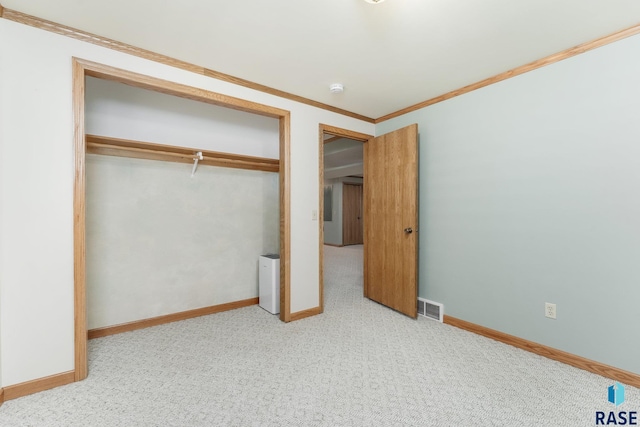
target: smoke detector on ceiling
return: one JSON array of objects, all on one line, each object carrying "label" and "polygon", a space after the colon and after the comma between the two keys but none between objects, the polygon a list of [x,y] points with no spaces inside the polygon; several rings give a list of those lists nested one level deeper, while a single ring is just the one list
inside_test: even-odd
[{"label": "smoke detector on ceiling", "polygon": [[381,3],[385,0],[364,0],[368,3],[375,4]]},{"label": "smoke detector on ceiling", "polygon": [[339,83],[335,83],[330,85],[330,92],[333,93],[342,93],[344,90],[344,88],[343,84]]}]

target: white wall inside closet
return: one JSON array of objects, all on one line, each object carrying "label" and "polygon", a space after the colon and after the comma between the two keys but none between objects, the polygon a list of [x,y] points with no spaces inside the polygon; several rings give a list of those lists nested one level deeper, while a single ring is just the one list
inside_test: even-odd
[{"label": "white wall inside closet", "polygon": [[86,83],[86,133],[148,142],[277,159],[279,155],[279,122],[275,119],[216,106],[129,86],[111,81],[88,77]]},{"label": "white wall inside closet", "polygon": [[[87,155],[87,279],[88,325],[90,329],[250,298],[257,296],[257,262],[259,254],[279,252],[279,194],[278,173],[205,166],[199,166],[193,179],[190,164],[93,155]],[[98,79],[88,78],[86,97],[86,133],[164,144],[263,157],[278,158],[279,137],[277,120],[175,97]]]}]

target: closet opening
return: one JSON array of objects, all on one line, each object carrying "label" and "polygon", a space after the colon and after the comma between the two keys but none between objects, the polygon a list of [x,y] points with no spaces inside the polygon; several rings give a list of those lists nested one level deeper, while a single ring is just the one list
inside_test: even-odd
[{"label": "closet opening", "polygon": [[[117,265],[128,262],[128,255],[139,253],[145,246],[128,238],[138,229],[152,230],[139,238],[150,247],[168,243],[167,250],[148,256],[149,269],[137,271],[139,275],[153,274],[155,261],[170,266],[169,274],[174,280],[182,274],[191,275],[186,281],[206,280],[217,273],[227,278],[251,273],[252,264],[257,275],[257,256],[235,270],[232,262],[224,262],[224,252],[209,252],[223,260],[218,267],[212,268],[200,249],[212,249],[206,236],[217,233],[214,238],[232,247],[235,238],[244,242],[237,250],[252,259],[257,251],[278,251],[280,256],[280,320],[290,322],[290,195],[289,142],[290,116],[288,111],[79,59],[73,59],[73,90],[75,165],[74,198],[74,293],[75,381],[83,380],[88,375],[87,358],[88,329],[100,330],[100,323],[127,324],[126,309],[116,313],[113,309],[101,311],[89,328],[87,310],[98,311],[87,298],[87,264],[91,265],[92,281],[100,276],[95,267],[105,245],[122,245],[122,255],[117,251],[105,252],[117,259],[107,260],[113,281],[126,281],[125,276],[118,276]],[[146,91],[144,96],[169,98],[195,105],[206,104],[230,113],[230,119],[248,113],[273,135],[275,143],[272,152],[260,152],[261,147],[255,145],[247,152],[237,151],[240,145],[231,140],[218,144],[198,139],[196,123],[182,142],[172,144],[160,122],[154,132],[136,134],[135,124],[145,119],[124,113],[119,119],[119,129],[126,129],[126,135],[103,132],[94,120],[100,111],[87,113],[87,90],[95,91],[100,89],[107,91]],[[191,288],[182,302],[169,284],[159,289],[142,289],[133,300],[147,300],[149,312],[139,316],[148,317],[150,327],[162,317],[161,323],[179,319],[189,311],[186,318],[253,304],[257,301],[245,279],[243,286],[219,288],[209,307],[180,310],[211,297],[203,288]],[[168,295],[175,307],[162,308],[177,311],[164,316],[148,316],[155,310],[153,298],[156,292]],[[104,202],[87,194],[87,169],[92,187],[116,196]],[[125,286],[112,302],[124,306],[131,303],[132,286]],[[114,229],[94,222],[101,215],[105,218],[116,218]],[[153,226],[168,229],[167,235],[155,242]],[[87,259],[87,233],[100,238],[91,241],[91,258]],[[162,211],[168,216],[164,224],[152,224]],[[254,234],[242,237],[245,229],[252,227]],[[119,230],[126,240],[118,240],[115,230]],[[136,215],[133,222],[128,210],[131,206]],[[87,209],[92,213],[91,223],[87,224]],[[191,241],[198,243],[191,247],[183,243]],[[259,187],[252,197],[249,189]],[[178,257],[183,263],[171,263]],[[208,197],[216,200],[206,204]]]}]

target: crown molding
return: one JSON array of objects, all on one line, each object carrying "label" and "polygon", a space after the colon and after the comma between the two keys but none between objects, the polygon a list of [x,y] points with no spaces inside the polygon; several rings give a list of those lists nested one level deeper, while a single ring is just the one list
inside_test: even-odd
[{"label": "crown molding", "polygon": [[473,91],[589,51],[640,33],[640,24],[573,47],[474,83],[380,117],[375,119],[273,88],[257,83],[160,54],[111,39],[66,26],[17,11],[5,8],[0,3],[0,18],[52,32],[104,47],[192,72],[219,80],[227,82],[343,115],[367,122],[377,124],[385,121]]},{"label": "crown molding", "polygon": [[576,46],[504,72],[494,76],[466,86],[397,111],[375,119],[376,124],[426,107],[473,91],[534,70],[563,60],[609,44],[640,33],[640,23],[636,25],[603,37]]},{"label": "crown molding", "polygon": [[209,69],[187,62],[111,39],[46,20],[11,9],[3,8],[0,4],[0,17],[8,20],[69,37],[153,61],[230,83],[318,108],[371,123],[376,121],[372,118],[335,107],[277,89],[217,71]]}]

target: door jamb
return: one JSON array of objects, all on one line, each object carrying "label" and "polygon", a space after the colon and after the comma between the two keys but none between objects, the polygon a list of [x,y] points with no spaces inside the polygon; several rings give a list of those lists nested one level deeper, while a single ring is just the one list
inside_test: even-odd
[{"label": "door jamb", "polygon": [[75,368],[74,381],[81,381],[88,376],[87,349],[86,280],[86,249],[85,242],[86,220],[86,171],[85,167],[86,155],[85,128],[85,85],[87,76],[114,81],[132,86],[215,105],[278,119],[279,123],[279,147],[280,165],[279,178],[281,283],[280,302],[281,310],[280,319],[285,322],[291,321],[290,302],[290,179],[290,112],[285,110],[217,93],[194,87],[132,72],[82,59],[72,58],[73,83],[72,98],[74,121],[74,146],[75,158],[73,215],[74,213],[74,356]]},{"label": "door jamb", "polygon": [[[324,139],[324,134],[329,134],[338,137],[348,138],[366,143],[375,136],[324,124],[319,124],[319,190],[319,213],[318,217],[319,225],[319,290],[320,312],[324,312],[324,217],[324,144],[326,143]],[[367,297],[366,286],[366,282],[363,288],[364,296]],[[364,270],[366,273],[367,264],[367,260],[364,259]],[[366,176],[363,177],[363,185],[366,185]],[[365,213],[363,213],[363,218],[366,218]],[[368,244],[365,239],[364,245]]]}]

